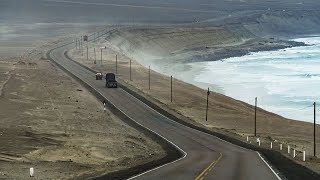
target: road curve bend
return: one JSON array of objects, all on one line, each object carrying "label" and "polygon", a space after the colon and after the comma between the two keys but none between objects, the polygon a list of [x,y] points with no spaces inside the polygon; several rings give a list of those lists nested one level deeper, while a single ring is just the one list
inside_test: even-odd
[{"label": "road curve bend", "polygon": [[144,127],[149,129],[171,143],[177,148],[184,153],[183,157],[171,163],[166,164],[138,175],[134,176],[128,179],[183,179],[181,180],[194,179],[241,180],[276,180],[280,178],[260,155],[258,152],[243,148],[220,139],[216,137],[183,125],[166,117],[142,102],[121,88],[112,89],[105,88],[105,81],[96,81],[94,73],[75,62],[70,60],[65,56],[65,52],[73,46],[67,45],[52,50],[48,53],[51,59],[85,83],[90,86],[107,99],[111,103],[131,119]]}]

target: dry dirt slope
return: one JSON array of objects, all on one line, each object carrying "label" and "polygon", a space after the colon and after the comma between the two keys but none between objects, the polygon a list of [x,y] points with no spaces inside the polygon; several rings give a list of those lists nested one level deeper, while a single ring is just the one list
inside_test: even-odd
[{"label": "dry dirt slope", "polygon": [[73,80],[47,60],[39,57],[40,52],[18,58],[1,58],[0,63],[0,145],[0,179],[25,179],[29,177],[29,168],[34,166],[36,175],[34,179],[77,179],[89,175],[97,175],[127,168],[161,158],[166,155],[162,147],[143,134],[127,125],[109,111],[103,112],[102,104],[79,84]]}]

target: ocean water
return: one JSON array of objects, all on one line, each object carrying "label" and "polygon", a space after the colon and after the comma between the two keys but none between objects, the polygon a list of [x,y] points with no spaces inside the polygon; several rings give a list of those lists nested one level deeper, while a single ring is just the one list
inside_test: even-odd
[{"label": "ocean water", "polygon": [[[258,106],[262,108],[288,118],[309,122],[313,122],[313,102],[320,102],[320,37],[312,37],[308,38],[293,39],[296,41],[304,42],[310,45],[305,47],[297,47],[274,51],[259,52],[244,56],[225,59],[221,61],[196,63],[190,65],[202,71],[193,77],[192,83],[201,87],[213,85],[216,87],[217,91],[224,94],[253,105],[256,96],[258,99]],[[317,112],[319,113],[320,108],[317,108]]]}]

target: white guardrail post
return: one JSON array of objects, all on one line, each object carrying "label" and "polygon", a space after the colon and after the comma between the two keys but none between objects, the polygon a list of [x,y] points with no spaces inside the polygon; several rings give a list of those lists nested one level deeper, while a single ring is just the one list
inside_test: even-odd
[{"label": "white guardrail post", "polygon": [[30,177],[34,177],[34,168],[32,166],[30,169]]}]

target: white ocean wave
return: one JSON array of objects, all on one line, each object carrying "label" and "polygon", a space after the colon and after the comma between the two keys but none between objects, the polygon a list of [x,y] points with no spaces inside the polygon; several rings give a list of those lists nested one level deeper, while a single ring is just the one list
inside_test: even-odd
[{"label": "white ocean wave", "polygon": [[274,51],[253,53],[249,55],[241,57],[228,58],[223,61],[209,62],[201,63],[205,68],[194,80],[195,82],[213,84],[222,87],[223,93],[230,96],[248,103],[253,104],[255,96],[259,98],[259,105],[267,110],[277,113],[288,118],[306,121],[312,119],[313,113],[307,110],[303,113],[296,112],[300,109],[317,101],[320,96],[320,37],[314,37],[310,38],[301,38],[296,40],[315,45],[303,47],[297,47]]}]

